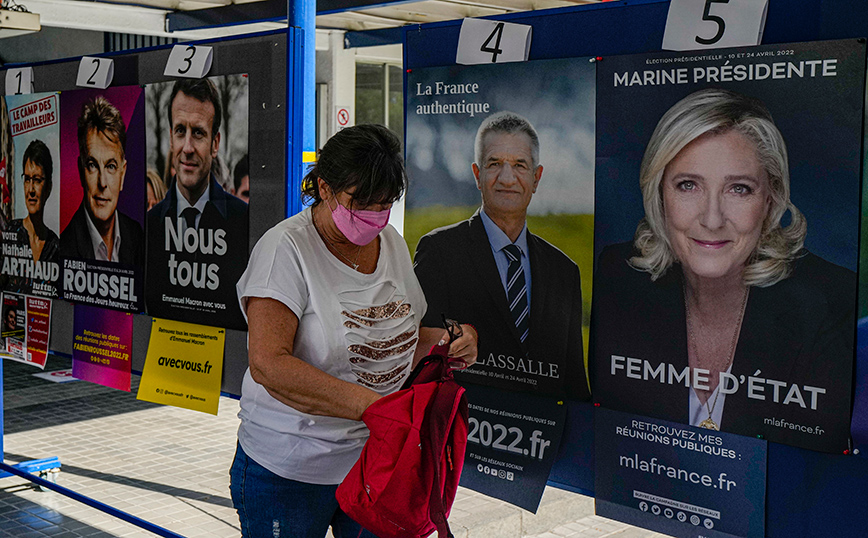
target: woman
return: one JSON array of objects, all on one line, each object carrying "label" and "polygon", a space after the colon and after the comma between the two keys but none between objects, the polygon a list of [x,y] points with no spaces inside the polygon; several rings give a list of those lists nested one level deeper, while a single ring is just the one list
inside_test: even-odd
[{"label": "woman", "polygon": [[[791,202],[786,145],[763,103],[727,90],[707,89],[693,93],[674,105],[660,120],[647,146],[639,174],[645,210],[633,243],[606,247],[599,257],[593,311],[596,398],[603,406],[684,422],[697,426],[836,450],[846,448],[853,346],[855,274],[805,251],[806,220]],[[781,426],[781,419],[800,427]]]},{"label": "woman", "polygon": [[[406,244],[394,228],[387,225],[391,204],[401,196],[406,182],[399,140],[383,126],[363,125],[344,129],[328,141],[304,183],[304,193],[312,206],[270,229],[257,244],[236,289],[249,324],[249,368],[243,380],[240,416],[239,445],[231,472],[231,491],[245,537],[291,536],[322,538],[331,524],[334,536],[359,536],[359,527],[337,508],[334,492],[358,457],[369,433],[360,419],[365,409],[380,397],[398,389],[415,364],[433,344],[445,338],[445,330],[418,327],[427,305],[413,270]],[[476,331],[468,325],[462,325],[463,335],[450,345],[450,355],[471,365],[476,359]]]},{"label": "woman", "polygon": [[28,214],[25,218],[12,220],[7,231],[17,233],[18,243],[30,246],[33,261],[56,261],[59,249],[59,239],[56,233],[48,228],[44,221],[45,204],[51,193],[52,187],[53,161],[48,147],[41,140],[35,139],[27,147],[22,158],[23,174],[23,195]]}]

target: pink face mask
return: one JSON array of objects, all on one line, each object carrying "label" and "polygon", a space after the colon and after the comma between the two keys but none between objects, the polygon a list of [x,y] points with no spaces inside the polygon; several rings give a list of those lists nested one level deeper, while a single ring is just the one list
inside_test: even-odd
[{"label": "pink face mask", "polygon": [[331,211],[334,223],[349,241],[356,245],[363,246],[371,242],[387,224],[390,216],[390,209],[381,211],[363,210],[350,210],[336,200],[337,207]]}]

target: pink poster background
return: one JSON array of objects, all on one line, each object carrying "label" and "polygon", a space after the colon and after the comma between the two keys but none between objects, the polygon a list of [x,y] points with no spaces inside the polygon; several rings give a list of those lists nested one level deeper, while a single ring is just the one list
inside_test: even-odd
[{"label": "pink poster background", "polygon": [[79,153],[77,130],[77,122],[83,105],[88,100],[101,95],[119,110],[127,129],[125,155],[127,166],[123,189],[118,204],[118,210],[137,221],[143,228],[146,200],[145,196],[144,89],[138,86],[128,86],[98,90],[86,89],[66,91],[61,94],[60,155],[61,167],[60,232],[64,230],[81,203],[83,194],[77,164]]},{"label": "pink poster background", "polygon": [[132,314],[85,305],[76,304],[74,312],[73,377],[113,388],[129,392],[131,387],[131,353],[133,322]]}]

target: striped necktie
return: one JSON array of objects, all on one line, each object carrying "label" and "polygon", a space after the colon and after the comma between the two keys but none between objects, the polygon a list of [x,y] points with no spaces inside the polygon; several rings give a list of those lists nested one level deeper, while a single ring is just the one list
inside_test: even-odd
[{"label": "striped necktie", "polygon": [[511,314],[520,335],[520,339],[523,343],[529,334],[529,306],[527,298],[527,290],[524,272],[521,261],[521,249],[513,243],[502,248],[509,261],[507,272],[507,298]]}]

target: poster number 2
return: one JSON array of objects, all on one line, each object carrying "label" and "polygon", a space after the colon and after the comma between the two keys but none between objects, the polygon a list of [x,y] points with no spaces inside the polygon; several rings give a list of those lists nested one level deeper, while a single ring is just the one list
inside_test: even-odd
[{"label": "poster number 2", "polygon": [[[504,24],[505,23],[501,22],[496,25],[494,29],[482,45],[479,51],[492,54],[491,63],[496,63],[498,54],[502,54],[502,50],[500,46],[503,32]],[[495,40],[493,47],[489,45]]]},{"label": "poster number 2", "polygon": [[730,0],[705,0],[704,13],[703,11],[702,20],[716,23],[718,27],[716,34],[710,38],[704,38],[699,35],[695,36],[695,41],[700,44],[705,45],[712,45],[721,40],[725,32],[726,25],[724,20],[722,17],[709,14],[713,3],[722,3],[727,4]]},{"label": "poster number 2", "polygon": [[76,81],[76,86],[83,87],[105,89],[109,87],[112,81],[114,72],[114,64],[112,59],[106,58],[92,57],[84,56],[79,63],[78,75]]}]

